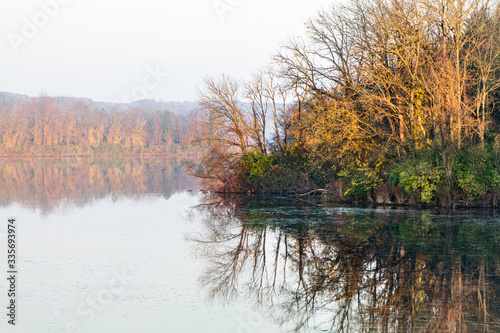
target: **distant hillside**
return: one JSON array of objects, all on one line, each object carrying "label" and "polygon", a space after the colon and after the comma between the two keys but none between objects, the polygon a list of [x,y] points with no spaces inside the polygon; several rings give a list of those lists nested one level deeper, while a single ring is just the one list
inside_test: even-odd
[{"label": "distant hillside", "polygon": [[[130,103],[115,103],[94,101],[88,98],[68,97],[53,97],[53,100],[58,104],[74,105],[75,104],[85,104],[94,106],[99,109],[103,109],[107,111],[116,110],[123,111],[133,109],[141,109],[147,111],[162,111],[167,110],[176,114],[181,115],[187,114],[198,109],[198,103],[194,102],[177,102],[171,101],[171,102],[152,100],[150,99],[142,100]],[[23,100],[30,98],[31,96],[6,92],[0,92],[0,103],[5,103],[11,105],[16,105]]]},{"label": "distant hillside", "polygon": [[5,92],[0,92],[0,103],[5,103],[15,105],[24,100],[29,98],[29,96],[20,94],[17,94]]},{"label": "distant hillside", "polygon": [[175,102],[173,101],[169,102],[147,99],[129,103],[117,103],[95,102],[93,103],[100,108],[107,110],[118,109],[116,110],[139,109],[143,109],[149,111],[160,111],[167,110],[176,114],[182,115],[194,111],[198,109],[198,103],[194,102]]}]

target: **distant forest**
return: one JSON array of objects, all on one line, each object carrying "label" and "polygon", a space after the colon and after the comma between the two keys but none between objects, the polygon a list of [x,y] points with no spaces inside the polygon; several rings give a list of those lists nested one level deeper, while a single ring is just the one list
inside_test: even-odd
[{"label": "distant forest", "polygon": [[83,155],[158,154],[184,153],[192,151],[193,147],[188,148],[190,113],[178,114],[165,110],[157,110],[136,104],[130,104],[129,107],[119,104],[120,108],[107,108],[86,99],[70,98],[53,98],[46,96],[32,98],[24,98],[17,100],[5,98],[0,103],[0,155],[6,156],[17,155]]}]

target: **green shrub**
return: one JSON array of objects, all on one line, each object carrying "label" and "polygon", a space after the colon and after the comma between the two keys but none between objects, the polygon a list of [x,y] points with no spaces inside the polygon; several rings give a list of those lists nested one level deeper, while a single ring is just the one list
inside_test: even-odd
[{"label": "green shrub", "polygon": [[256,152],[252,152],[242,157],[239,168],[246,172],[248,183],[256,190],[262,192],[301,192],[312,188],[314,184],[310,179],[308,169],[307,159],[303,159],[295,153],[291,153],[286,155],[271,154],[267,155]]},{"label": "green shrub", "polygon": [[242,158],[242,163],[248,165],[249,169],[248,180],[252,183],[256,183],[260,182],[264,174],[274,165],[275,159],[273,155],[267,155],[255,152],[251,152]]},{"label": "green shrub", "polygon": [[410,194],[414,193],[418,194],[422,203],[429,203],[434,197],[435,192],[438,187],[442,186],[444,181],[443,178],[444,170],[433,166],[428,157],[424,155],[417,157],[411,158],[396,166],[389,174],[389,180],[392,185],[398,185],[404,188],[405,191]]},{"label": "green shrub", "polygon": [[497,191],[500,186],[500,176],[494,162],[494,153],[492,145],[487,145],[483,147],[480,146],[462,149],[458,154],[454,164],[454,173],[457,180],[458,187],[472,200],[490,191]]},{"label": "green shrub", "polygon": [[368,192],[369,191],[381,185],[383,181],[379,173],[376,168],[370,167],[366,165],[359,166],[354,163],[352,163],[343,168],[338,174],[338,176],[347,180],[347,189],[344,195],[353,195],[356,197],[365,197]]}]

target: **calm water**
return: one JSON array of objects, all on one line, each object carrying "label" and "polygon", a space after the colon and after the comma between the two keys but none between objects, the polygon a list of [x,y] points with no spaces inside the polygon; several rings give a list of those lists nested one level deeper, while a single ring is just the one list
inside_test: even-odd
[{"label": "calm water", "polygon": [[[0,248],[6,262],[7,218],[16,217],[18,242],[17,319],[15,328],[7,324],[7,280],[1,279],[0,290],[3,311],[0,332],[382,332],[500,332],[500,218],[495,211],[463,211],[354,208],[321,206],[317,203],[289,200],[251,199],[244,197],[222,198],[202,195],[195,180],[188,177],[180,159],[68,159],[0,159]],[[7,264],[0,263],[6,276]]]}]

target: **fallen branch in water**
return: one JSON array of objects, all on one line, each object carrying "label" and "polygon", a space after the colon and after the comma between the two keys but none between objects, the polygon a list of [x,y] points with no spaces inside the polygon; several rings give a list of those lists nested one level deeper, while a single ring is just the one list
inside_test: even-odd
[{"label": "fallen branch in water", "polygon": [[296,196],[298,197],[309,196],[319,194],[323,195],[329,192],[328,190],[322,189],[316,189],[309,192],[301,194],[297,194]]}]

